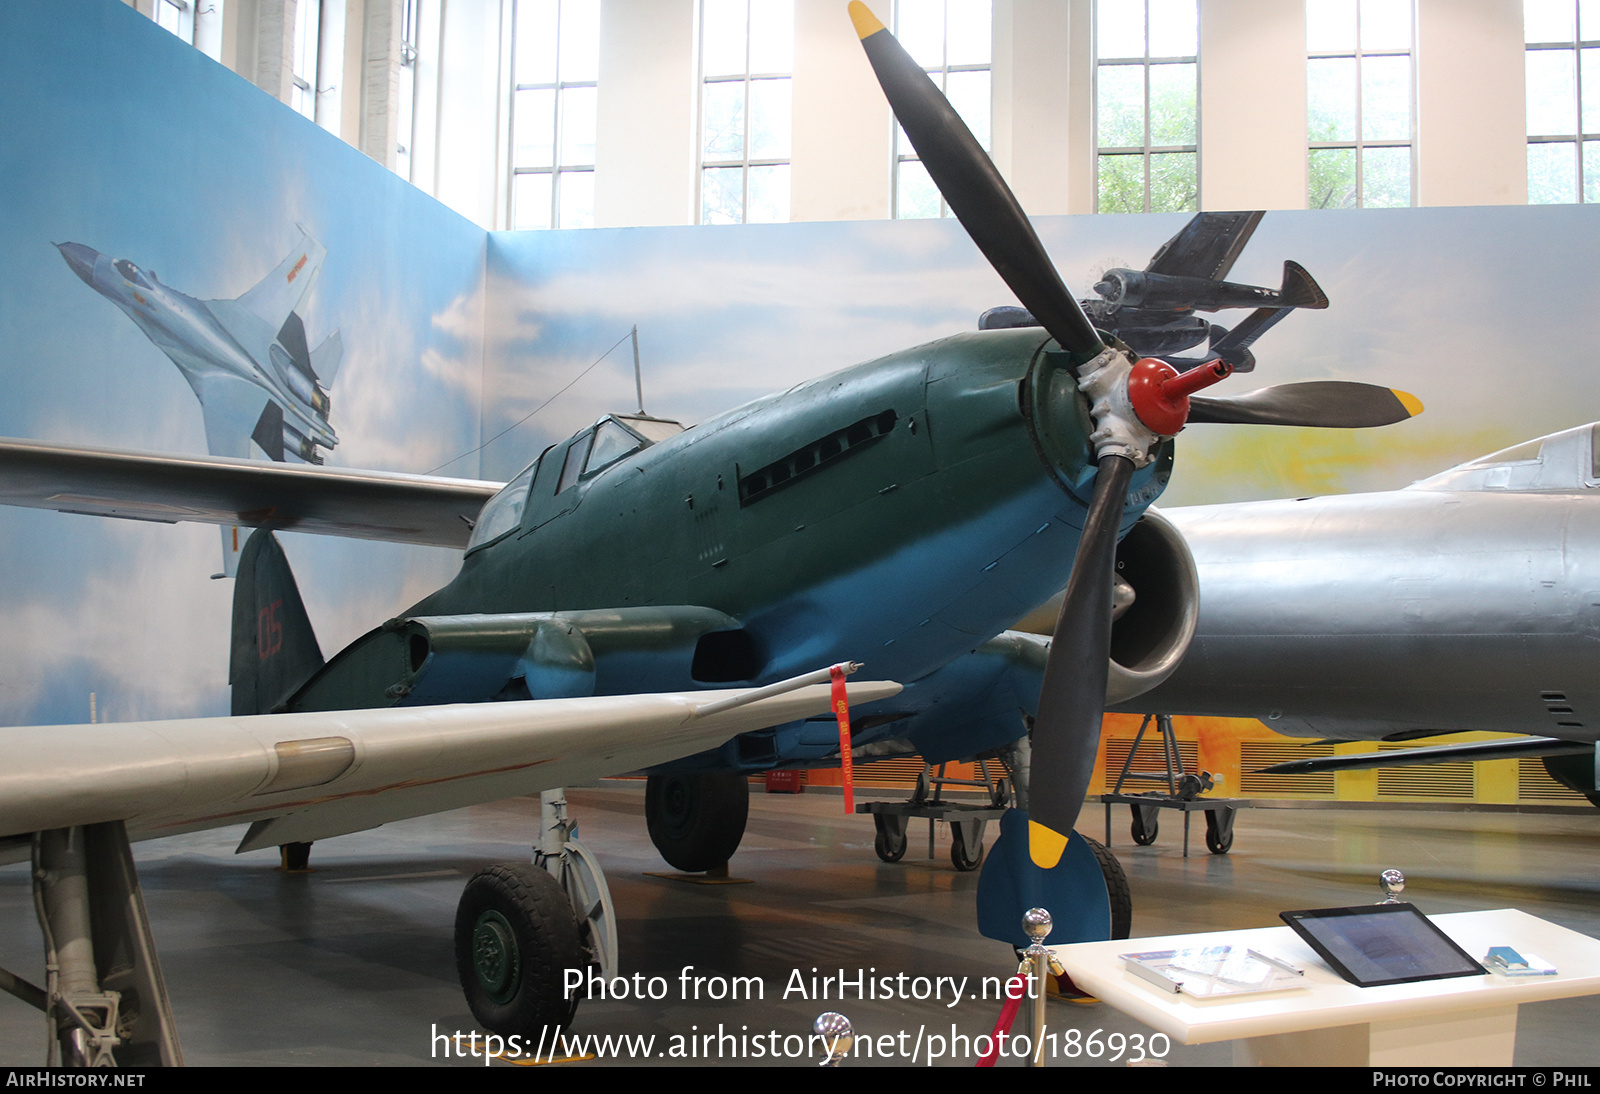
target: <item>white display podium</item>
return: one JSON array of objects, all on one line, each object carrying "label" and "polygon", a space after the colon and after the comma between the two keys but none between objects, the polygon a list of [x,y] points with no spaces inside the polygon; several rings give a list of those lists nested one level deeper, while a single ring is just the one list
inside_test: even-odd
[{"label": "white display podium", "polygon": [[[1430,919],[1476,959],[1498,944],[1537,955],[1558,968],[1558,975],[1511,979],[1492,974],[1368,988],[1348,984],[1288,927],[1132,939],[1052,947],[1077,986],[1185,1045],[1232,1040],[1238,1065],[1309,1066],[1511,1066],[1519,1004],[1600,993],[1600,941],[1513,909],[1437,915]],[[1124,970],[1120,954],[1218,944],[1245,945],[1303,968],[1305,986],[1285,991],[1206,1000],[1166,992]]]}]

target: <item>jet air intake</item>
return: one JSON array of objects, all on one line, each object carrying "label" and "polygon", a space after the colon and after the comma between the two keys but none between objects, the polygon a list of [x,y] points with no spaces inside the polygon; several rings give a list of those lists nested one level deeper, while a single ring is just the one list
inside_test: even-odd
[{"label": "jet air intake", "polygon": [[1152,689],[1169,677],[1180,664],[1194,636],[1198,622],[1199,591],[1197,569],[1192,554],[1175,526],[1151,508],[1118,545],[1115,567],[1116,578],[1133,589],[1133,602],[1117,614],[1112,624],[1107,704],[1121,703]]},{"label": "jet air intake", "polygon": [[[1106,705],[1125,703],[1163,683],[1180,665],[1197,630],[1199,599],[1197,569],[1189,548],[1176,527],[1155,509],[1149,509],[1118,545],[1115,559],[1113,604]],[[1063,597],[1058,594],[1016,624],[1014,630],[1049,636],[1056,622]]]}]

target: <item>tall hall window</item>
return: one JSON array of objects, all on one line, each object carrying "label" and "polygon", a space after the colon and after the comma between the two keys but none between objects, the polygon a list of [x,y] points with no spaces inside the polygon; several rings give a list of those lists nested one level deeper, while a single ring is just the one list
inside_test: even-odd
[{"label": "tall hall window", "polygon": [[702,0],[700,32],[700,166],[699,170],[700,224],[787,222],[790,218],[791,107],[794,31],[794,0]]},{"label": "tall hall window", "polygon": [[1410,0],[1306,0],[1308,65],[1308,208],[1403,207],[1414,204],[1414,121],[1413,9]]},{"label": "tall hall window", "polygon": [[193,44],[194,36],[194,5],[188,0],[154,0],[152,18],[158,25],[172,33],[187,43]]},{"label": "tall hall window", "polygon": [[1198,207],[1198,16],[1196,0],[1095,0],[1095,84],[1097,209],[1098,213],[1196,211]]},{"label": "tall hall window", "polygon": [[[943,92],[983,148],[992,152],[992,14],[990,0],[898,0],[894,9],[894,36]],[[903,131],[895,125],[894,210],[898,218],[933,218],[952,215]]]},{"label": "tall hall window", "polygon": [[316,121],[318,61],[321,7],[321,0],[300,0],[296,5],[292,54],[290,104],[294,109],[312,121]]},{"label": "tall hall window", "polygon": [[584,228],[594,226],[594,178],[599,52],[600,0],[516,0],[513,31],[511,130],[511,225],[513,229]]},{"label": "tall hall window", "polygon": [[1600,0],[1524,0],[1528,152],[1528,198],[1530,205],[1600,201]]}]

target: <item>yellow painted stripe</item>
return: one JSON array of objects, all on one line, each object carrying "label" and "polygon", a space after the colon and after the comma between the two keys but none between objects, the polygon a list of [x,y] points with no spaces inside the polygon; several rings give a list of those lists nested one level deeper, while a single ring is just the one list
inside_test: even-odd
[{"label": "yellow painted stripe", "polygon": [[1422,403],[1415,395],[1396,389],[1391,389],[1393,393],[1413,418],[1423,412],[1424,408]]},{"label": "yellow painted stripe", "polygon": [[859,38],[864,39],[875,33],[885,30],[884,26],[860,0],[851,0],[849,7],[849,13],[857,31]]},{"label": "yellow painted stripe", "polygon": [[1051,869],[1059,863],[1066,847],[1068,838],[1037,822],[1029,820],[1029,851],[1031,860],[1042,869]]}]

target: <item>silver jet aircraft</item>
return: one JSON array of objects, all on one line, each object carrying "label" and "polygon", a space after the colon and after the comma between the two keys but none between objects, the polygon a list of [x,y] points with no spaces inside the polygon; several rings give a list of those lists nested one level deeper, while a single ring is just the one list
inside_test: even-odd
[{"label": "silver jet aircraft", "polygon": [[1595,743],[1600,737],[1600,449],[1600,422],[1546,436],[1455,467],[1398,491],[1164,510],[1191,549],[1199,572],[1200,608],[1196,635],[1180,666],[1166,682],[1119,709],[1151,713],[1258,718],[1280,733],[1318,739],[1404,741],[1465,730],[1528,734],[1522,741],[1492,741],[1298,761],[1269,770],[1306,771],[1539,755],[1554,778],[1600,803],[1595,780]]},{"label": "silver jet aircraft", "polygon": [[[300,309],[315,282],[327,250],[303,232],[289,255],[256,286],[235,300],[201,300],[179,292],[127,259],[115,259],[80,243],[56,244],[67,264],[87,284],[120,308],[179,369],[201,403],[209,452],[216,457],[253,457],[252,442],[271,460],[322,464],[321,449],[333,449],[339,441],[329,422],[329,393],[342,358],[342,340],[336,330],[315,349],[309,349]],[[223,527],[224,573],[232,577],[242,542],[237,526]]]}]

